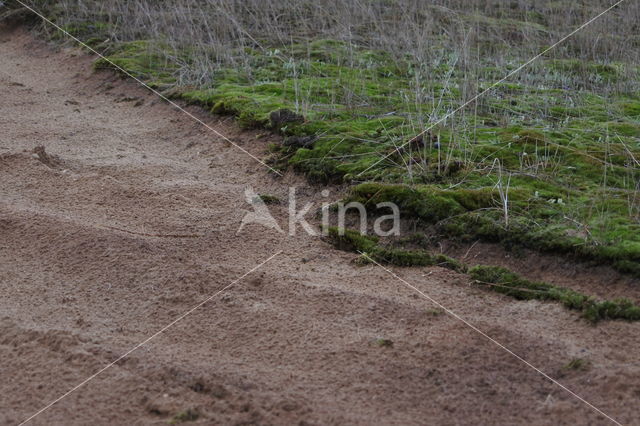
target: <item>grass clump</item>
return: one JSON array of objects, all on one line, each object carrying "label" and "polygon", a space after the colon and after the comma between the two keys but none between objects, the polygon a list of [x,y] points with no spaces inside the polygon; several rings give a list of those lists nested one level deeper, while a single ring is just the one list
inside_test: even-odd
[{"label": "grass clump", "polygon": [[392,340],[383,338],[379,338],[375,340],[376,345],[377,345],[381,347],[385,347],[389,348],[393,347],[394,343]]},{"label": "grass clump", "polygon": [[430,308],[425,311],[427,315],[433,317],[437,317],[441,316],[445,314],[445,312],[442,308],[436,307],[438,308]]},{"label": "grass clump", "polygon": [[640,307],[626,299],[619,299],[611,301],[598,301],[588,296],[573,290],[542,282],[534,282],[527,280],[504,268],[493,266],[475,266],[468,271],[471,278],[493,291],[513,297],[519,300],[531,300],[554,301],[559,302],[569,309],[580,311],[585,318],[594,323],[608,319],[619,319],[633,321],[640,320]]},{"label": "grass clump", "polygon": [[581,358],[574,358],[566,364],[563,367],[564,370],[579,371],[587,371],[590,366],[590,365],[589,361]]}]

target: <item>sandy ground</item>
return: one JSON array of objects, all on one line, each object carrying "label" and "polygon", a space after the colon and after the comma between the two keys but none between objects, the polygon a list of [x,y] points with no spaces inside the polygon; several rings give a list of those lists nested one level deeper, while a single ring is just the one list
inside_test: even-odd
[{"label": "sandy ground", "polygon": [[[288,185],[297,185],[301,203],[323,199],[298,176],[274,177],[252,159],[136,85],[107,73],[93,74],[90,58],[76,50],[55,51],[19,29],[0,31],[0,424],[16,425],[278,251],[283,253],[29,422],[35,425],[167,424],[178,412],[198,413],[193,424],[609,424],[605,418],[451,316],[432,311],[433,306],[376,265],[360,267],[353,263],[354,255],[336,251],[320,239],[302,233],[293,238],[254,224],[235,235],[246,209],[244,188],[286,197]],[[639,424],[640,374],[638,323],[607,322],[592,326],[558,304],[520,302],[470,286],[466,276],[436,267],[393,269],[400,276],[474,324],[623,424]],[[238,130],[231,121],[191,110],[251,153],[262,157],[273,137]],[[562,368],[575,357],[588,361],[584,371]],[[284,227],[286,206],[274,206],[273,211]],[[394,342],[391,347],[376,344],[380,337]],[[32,150],[44,145],[47,155]]]}]

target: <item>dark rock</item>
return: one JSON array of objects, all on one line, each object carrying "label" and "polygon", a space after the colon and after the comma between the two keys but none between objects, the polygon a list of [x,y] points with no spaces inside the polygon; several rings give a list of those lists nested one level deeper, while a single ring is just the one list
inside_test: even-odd
[{"label": "dark rock", "polygon": [[430,143],[434,145],[439,143],[437,135],[434,135],[431,131],[427,131],[420,134],[411,139],[406,145],[406,147],[410,147],[413,149],[421,149],[426,147]]},{"label": "dark rock", "polygon": [[444,174],[448,176],[452,176],[464,169],[464,163],[461,161],[456,160],[449,163],[447,165],[445,169]]},{"label": "dark rock", "polygon": [[270,117],[270,122],[272,127],[278,129],[284,125],[288,123],[300,123],[305,121],[304,116],[287,109],[282,109],[271,112]]},{"label": "dark rock", "polygon": [[415,148],[424,148],[425,144],[424,143],[424,138],[422,134],[415,137],[409,141],[408,145]]}]

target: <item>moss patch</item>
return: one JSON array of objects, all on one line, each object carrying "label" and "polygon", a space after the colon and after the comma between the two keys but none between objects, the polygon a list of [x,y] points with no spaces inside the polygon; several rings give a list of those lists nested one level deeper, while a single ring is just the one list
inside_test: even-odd
[{"label": "moss patch", "polygon": [[470,277],[480,284],[484,285],[490,290],[510,296],[520,300],[532,300],[555,301],[563,304],[566,308],[580,311],[585,318],[594,323],[606,319],[620,319],[632,321],[640,320],[640,308],[627,299],[619,299],[611,301],[598,301],[588,296],[570,289],[564,288],[541,282],[533,282],[522,278],[516,274],[502,267],[488,266],[475,266],[468,271]]},{"label": "moss patch", "polygon": [[552,301],[560,303],[568,309],[580,311],[583,317],[593,323],[610,319],[634,321],[640,320],[640,307],[627,299],[618,299],[611,301],[600,301],[574,290],[542,282],[529,281],[503,267],[481,265],[470,268],[456,260],[440,254],[434,256],[425,250],[405,250],[383,246],[378,237],[364,235],[354,230],[332,227],[328,229],[330,243],[340,250],[361,253],[358,262],[365,264],[373,262],[401,266],[440,266],[467,274],[478,284],[489,290],[509,296],[519,300],[529,300]]},{"label": "moss patch", "polygon": [[[619,203],[610,200],[598,207],[607,211],[607,221],[601,224],[601,229],[571,218],[572,210],[567,201],[578,194],[533,182],[524,182],[529,184],[529,192],[523,187],[510,190],[508,194],[508,222],[506,221],[500,194],[495,188],[459,189],[444,190],[435,185],[402,185],[375,183],[360,184],[352,188],[347,201],[359,201],[374,211],[377,204],[383,202],[394,202],[400,209],[401,215],[406,219],[414,219],[430,229],[435,236],[471,241],[479,240],[501,243],[508,248],[525,247],[542,252],[561,253],[601,264],[607,264],[624,273],[640,276],[640,227],[617,215],[628,207],[623,200]],[[615,225],[610,224],[616,218]]]},{"label": "moss patch", "polygon": [[356,231],[332,227],[328,229],[329,237],[329,241],[337,248],[341,250],[350,251],[361,253],[360,263],[370,263],[372,260],[379,263],[401,266],[440,266],[457,271],[462,272],[467,268],[455,259],[439,254],[433,255],[424,250],[403,250],[395,248],[378,245],[379,239],[375,237],[367,236],[363,235]]}]

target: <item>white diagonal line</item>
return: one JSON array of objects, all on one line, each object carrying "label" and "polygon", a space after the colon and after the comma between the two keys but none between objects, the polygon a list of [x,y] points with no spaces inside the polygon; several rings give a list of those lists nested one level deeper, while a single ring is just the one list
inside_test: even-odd
[{"label": "white diagonal line", "polygon": [[427,294],[423,292],[390,270],[379,263],[363,252],[359,253],[394,277],[419,294],[458,320],[496,345],[500,348],[543,376],[550,381],[561,388],[580,401],[615,424],[621,426],[622,424],[582,397],[561,383],[551,377],[525,359],[518,355],[510,349],[478,328],[474,325],[440,303]]},{"label": "white diagonal line", "polygon": [[120,71],[168,103],[205,127],[209,130],[246,154],[273,172],[281,176],[283,174],[276,170],[246,150],[212,127],[158,91],[154,89],[132,74],[92,48],[53,22],[37,11],[20,0],[14,0],[26,8],[46,22],[53,26],[60,31],[107,62]]},{"label": "white diagonal line", "polygon": [[21,426],[25,424],[51,407],[92,380],[105,371],[153,339],[158,336],[177,323],[214,298],[240,281],[244,278],[258,269],[277,256],[282,253],[282,250],[274,254],[264,261],[247,272],[225,287],[196,305],[184,313],[155,333],[104,367],[41,409],[19,424]]},{"label": "white diagonal line", "polygon": [[529,60],[481,92],[471,99],[433,123],[426,129],[403,144],[392,152],[386,155],[372,164],[356,176],[360,176],[378,164],[391,156],[396,152],[400,150],[417,138],[425,134],[437,125],[441,123],[457,113],[511,77],[574,35],[616,7],[627,0],[619,0],[614,4],[586,22],[573,31],[566,35],[549,47],[545,49]]}]

